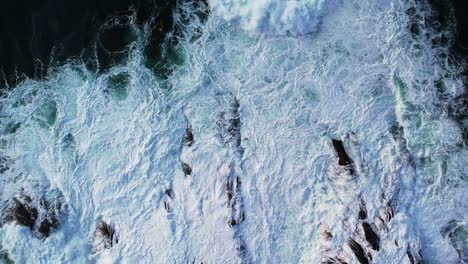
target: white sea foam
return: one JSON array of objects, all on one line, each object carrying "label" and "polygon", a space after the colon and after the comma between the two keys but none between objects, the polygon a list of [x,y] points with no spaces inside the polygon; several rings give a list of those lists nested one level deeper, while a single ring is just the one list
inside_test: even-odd
[{"label": "white sea foam", "polygon": [[[43,81],[25,81],[0,101],[1,131],[11,122],[22,124],[15,132],[1,134],[1,153],[14,161],[0,180],[2,201],[9,199],[23,188],[35,198],[50,189],[61,191],[70,211],[57,231],[45,240],[35,239],[27,228],[9,223],[0,229],[0,245],[19,263],[193,263],[240,263],[235,239],[242,239],[250,263],[320,263],[324,257],[339,257],[349,263],[357,262],[346,242],[352,237],[371,253],[376,263],[409,262],[405,253],[410,250],[417,254],[419,247],[427,263],[458,263],[458,254],[449,239],[440,230],[453,219],[463,224],[466,218],[467,149],[459,147],[462,140],[459,125],[450,118],[440,102],[460,95],[463,91],[457,65],[448,66],[435,55],[446,52],[443,46],[435,50],[430,46],[432,31],[415,38],[408,30],[410,22],[405,11],[414,4],[406,0],[381,1],[357,0],[340,3],[338,10],[323,18],[322,28],[316,36],[253,36],[215,16],[210,17],[199,41],[183,41],[177,50],[186,60],[166,82],[159,79],[143,65],[138,41],[127,65],[113,67],[108,73],[98,74],[87,71],[81,63],[71,63],[54,71]],[[236,150],[221,143],[217,122],[233,96],[239,100],[243,156]],[[227,179],[234,174],[240,177],[245,220],[234,228],[229,228],[225,188]],[[113,248],[93,253],[95,224],[101,219],[114,224],[119,241]],[[369,223],[376,229],[381,241],[381,251],[370,250],[363,236],[357,216],[361,200],[366,204]],[[355,176],[351,177],[338,168],[331,138],[341,138],[355,165]],[[125,95],[109,93],[109,77],[124,72],[130,76]],[[193,129],[194,142],[191,148],[181,146],[187,119]],[[394,205],[395,217],[384,224],[378,218],[385,218],[389,201]],[[191,177],[185,177],[181,167],[182,161],[192,166]],[[438,92],[434,83],[441,80],[448,89]],[[403,129],[400,134],[391,133],[397,120]],[[323,239],[323,231],[328,231],[334,236],[331,240]],[[54,104],[57,110],[57,120],[50,119]],[[173,199],[164,194],[167,188],[174,190]],[[173,210],[167,214],[163,203],[168,202]],[[279,30],[278,26],[269,25],[269,30]]]},{"label": "white sea foam", "polygon": [[242,1],[236,0],[209,0],[210,6],[214,14],[234,23],[238,23],[244,29],[258,33],[275,34],[283,35],[288,34],[298,35],[305,34],[317,31],[322,17],[326,11],[327,5],[333,0],[282,0],[278,1],[274,0],[246,0]]}]

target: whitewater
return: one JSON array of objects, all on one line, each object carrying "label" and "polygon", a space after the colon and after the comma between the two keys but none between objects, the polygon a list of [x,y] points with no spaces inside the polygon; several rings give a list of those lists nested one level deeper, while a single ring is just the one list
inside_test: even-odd
[{"label": "whitewater", "polygon": [[[463,128],[467,123],[456,114],[466,111],[462,75],[466,64],[449,54],[449,44],[439,40],[450,33],[434,31],[426,21],[432,9],[424,1],[402,0],[376,0],[240,1],[214,0],[209,2],[211,11],[205,22],[198,18],[191,2],[179,3],[174,20],[182,26],[182,35],[175,49],[171,75],[163,78],[144,66],[148,29],[134,27],[132,17],[116,17],[108,23],[126,23],[136,37],[128,46],[128,60],[103,72],[90,71],[85,58],[71,59],[61,67],[50,67],[44,80],[26,79],[0,98],[0,200],[3,212],[20,196],[40,209],[41,200],[48,200],[61,224],[47,238],[37,232],[39,221],[31,229],[12,221],[2,223],[0,230],[0,250],[5,262],[30,263],[421,263],[467,263],[467,151]],[[101,221],[111,224],[115,230],[111,245],[101,245],[95,230]],[[348,157],[338,151],[341,143]],[[39,210],[39,218],[48,213]]]}]

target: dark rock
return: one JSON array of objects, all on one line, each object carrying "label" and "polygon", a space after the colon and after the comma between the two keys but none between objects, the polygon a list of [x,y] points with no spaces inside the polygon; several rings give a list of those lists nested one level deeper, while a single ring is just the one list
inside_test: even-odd
[{"label": "dark rock", "polygon": [[233,227],[233,226],[237,225],[237,224],[236,220],[231,218],[232,219],[229,219],[228,223],[229,227]]},{"label": "dark rock", "polygon": [[187,164],[186,163],[182,163],[182,168],[185,176],[190,176],[192,172],[192,168]]},{"label": "dark rock", "polygon": [[173,199],[175,195],[172,189],[167,189],[166,188],[165,193],[169,198]]},{"label": "dark rock", "polygon": [[236,97],[230,95],[227,100],[228,100],[228,106],[226,110],[221,112],[217,121],[217,124],[222,142],[224,145],[233,144],[236,149],[242,154],[243,150],[241,146],[241,124],[240,115],[239,108],[240,110],[240,105]]},{"label": "dark rock", "polygon": [[38,212],[36,208],[29,204],[16,198],[14,198],[15,203],[15,207],[12,209],[13,211],[14,220],[16,220],[18,224],[28,227],[31,231],[33,228],[38,216]]},{"label": "dark rock", "polygon": [[164,201],[163,204],[165,209],[168,213],[172,211],[172,209],[169,203],[170,202]]},{"label": "dark rock", "polygon": [[235,246],[237,253],[238,256],[242,258],[243,257],[245,257],[246,253],[246,248],[244,242],[239,238],[238,237],[235,241]]},{"label": "dark rock", "polygon": [[332,143],[334,148],[338,155],[339,161],[338,159],[338,163],[340,166],[344,166],[348,167],[350,174],[353,174],[354,172],[353,167],[352,169],[353,163],[353,162],[346,152],[342,141],[340,140],[332,139]]},{"label": "dark rock", "polygon": [[194,138],[193,133],[191,126],[189,126],[186,128],[185,141],[185,145],[189,147],[191,147],[193,143]]},{"label": "dark rock", "polygon": [[409,248],[407,251],[407,256],[411,264],[424,264],[423,258],[422,257],[420,249],[415,257]]},{"label": "dark rock", "polygon": [[348,242],[348,244],[351,249],[354,253],[356,257],[361,264],[368,264],[369,262],[364,250],[361,245],[354,240],[352,239],[351,238]]},{"label": "dark rock", "polygon": [[364,202],[362,201],[361,200],[360,208],[359,212],[358,217],[360,220],[363,220],[367,218],[367,213]]},{"label": "dark rock", "polygon": [[97,226],[95,233],[97,238],[104,248],[107,249],[113,247],[114,243],[118,243],[118,240],[115,233],[115,229],[113,225],[112,224],[108,224],[104,221],[100,221]]},{"label": "dark rock", "polygon": [[4,156],[0,156],[0,174],[1,174],[9,170],[10,169],[10,165],[12,162],[10,159]]},{"label": "dark rock", "polygon": [[366,240],[369,242],[374,250],[379,251],[380,247],[379,248],[379,243],[380,241],[378,236],[372,228],[367,222],[364,222],[362,225],[364,232]]},{"label": "dark rock", "polygon": [[327,258],[326,260],[321,263],[324,264],[346,264],[348,263],[344,261],[339,258]]}]

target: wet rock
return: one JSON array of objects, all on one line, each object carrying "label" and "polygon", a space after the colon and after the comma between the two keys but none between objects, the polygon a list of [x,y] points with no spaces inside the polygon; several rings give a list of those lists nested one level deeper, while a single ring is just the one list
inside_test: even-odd
[{"label": "wet rock", "polygon": [[173,199],[175,195],[172,189],[167,189],[166,188],[165,193],[169,198]]},{"label": "wet rock", "polygon": [[33,228],[38,216],[38,212],[36,208],[35,208],[30,204],[26,201],[22,201],[17,198],[14,198],[15,203],[15,207],[12,209],[12,213],[15,221],[19,224],[27,227],[31,230],[33,230]]},{"label": "wet rock", "polygon": [[97,225],[95,232],[96,240],[97,243],[95,247],[95,252],[100,250],[101,248],[108,249],[109,249],[119,242],[116,233],[114,226],[111,224],[109,224],[104,221],[100,221]]},{"label": "wet rock", "polygon": [[348,242],[348,245],[353,252],[356,257],[361,264],[368,264],[369,262],[368,258],[366,255],[364,250],[362,246],[354,240],[352,239],[351,238]]},{"label": "wet rock", "polygon": [[242,155],[243,151],[241,144],[241,126],[240,113],[239,111],[240,105],[236,97],[231,96],[227,99],[228,101],[228,105],[226,110],[221,112],[218,119],[216,124],[217,124],[222,143],[225,145],[229,145],[232,144]]},{"label": "wet rock", "polygon": [[389,202],[387,206],[386,215],[386,219],[388,223],[394,216],[394,212],[393,205]]},{"label": "wet rock", "polygon": [[60,226],[60,220],[62,213],[67,207],[61,202],[61,196],[55,198],[58,200],[49,201],[44,198],[38,199],[34,199],[23,193],[17,197],[14,197],[6,208],[2,213],[2,224],[13,222],[29,228],[34,236],[39,239],[44,239],[51,235],[53,231],[57,230]]},{"label": "wet rock", "polygon": [[358,219],[363,220],[367,218],[367,213],[364,202],[362,201],[361,201],[358,217]]},{"label": "wet rock", "polygon": [[354,173],[354,169],[352,168],[353,164],[353,162],[346,152],[342,141],[340,140],[332,139],[332,143],[334,148],[338,155],[339,161],[338,159],[338,164],[341,166],[346,166],[348,169],[351,175]]},{"label": "wet rock", "polygon": [[10,165],[12,161],[7,157],[3,156],[0,156],[0,174],[2,174],[6,172],[6,171],[10,169]]},{"label": "wet rock", "polygon": [[238,256],[242,258],[243,257],[245,257],[246,253],[246,248],[244,242],[239,238],[238,237],[235,241],[235,248]]},{"label": "wet rock", "polygon": [[189,147],[191,147],[193,143],[194,138],[193,133],[191,126],[187,126],[186,130],[185,139],[185,145]]},{"label": "wet rock", "polygon": [[363,228],[366,240],[369,242],[374,250],[379,251],[380,247],[379,246],[380,240],[378,236],[372,228],[367,222],[365,222],[362,224],[362,228]]},{"label": "wet rock", "polygon": [[407,250],[407,255],[408,259],[411,264],[424,264],[423,258],[422,257],[420,249],[416,255],[415,255],[412,253],[410,249]]},{"label": "wet rock", "polygon": [[190,176],[192,172],[192,168],[187,164],[186,163],[182,163],[182,168],[185,176]]},{"label": "wet rock", "polygon": [[165,201],[164,200],[163,204],[166,211],[167,212],[169,213],[172,212],[172,207],[171,207],[169,202]]},{"label": "wet rock", "polygon": [[225,190],[227,199],[227,203],[228,207],[231,207],[231,203],[233,196],[233,189],[232,182],[228,180],[227,181],[225,186]]},{"label": "wet rock", "polygon": [[233,226],[237,225],[237,221],[236,220],[231,218],[231,219],[228,220],[228,223],[229,227],[233,227]]},{"label": "wet rock", "polygon": [[326,264],[347,264],[347,262],[342,260],[343,259],[337,258],[327,258],[326,260],[321,263]]},{"label": "wet rock", "polygon": [[50,204],[47,200],[43,199],[42,199],[40,203],[40,205],[41,211],[45,212],[39,225],[38,229],[39,233],[46,237],[49,237],[51,233],[55,230],[59,228],[60,225],[58,212],[59,212],[62,206],[60,202],[58,202],[53,205]]}]

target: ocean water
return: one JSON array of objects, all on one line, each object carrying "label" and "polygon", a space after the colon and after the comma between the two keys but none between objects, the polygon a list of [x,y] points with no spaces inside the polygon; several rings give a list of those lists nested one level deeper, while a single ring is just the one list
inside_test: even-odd
[{"label": "ocean water", "polygon": [[[468,262],[467,193],[468,169],[466,89],[464,85],[465,63],[450,52],[451,30],[434,30],[429,20],[433,10],[426,1],[401,0],[243,1],[211,0],[208,9],[203,3],[179,2],[173,12],[177,32],[168,32],[158,58],[162,63],[148,68],[147,48],[154,33],[149,24],[139,23],[134,14],[115,15],[105,23],[104,30],[125,27],[125,48],[112,50],[121,55],[117,61],[106,61],[110,66],[100,71],[99,50],[69,59],[62,65],[49,67],[44,79],[23,79],[0,98],[0,175],[2,218],[0,233],[0,261],[19,263],[462,263]],[[59,222],[47,233],[40,226],[47,219]],[[19,216],[21,205],[32,215],[32,223]],[[102,222],[110,226],[103,232]]]}]

